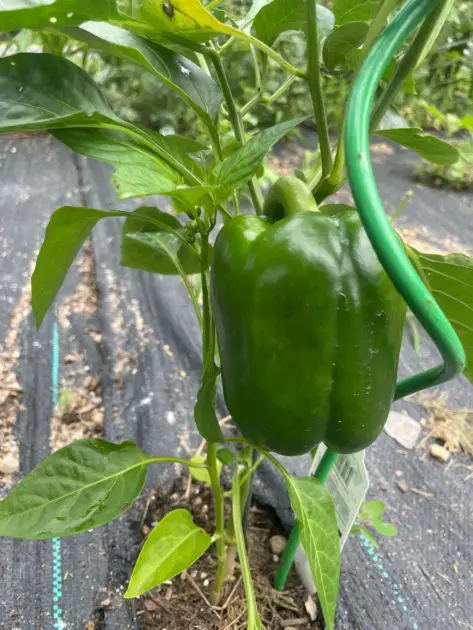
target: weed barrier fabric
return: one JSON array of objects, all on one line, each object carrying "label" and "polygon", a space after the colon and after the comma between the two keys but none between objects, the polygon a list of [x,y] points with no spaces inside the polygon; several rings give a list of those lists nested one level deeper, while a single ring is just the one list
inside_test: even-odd
[{"label": "weed barrier fabric", "polygon": [[[17,322],[19,357],[11,364],[24,391],[13,432],[18,443],[21,475],[25,474],[48,453],[56,436],[52,419],[55,403],[66,385],[88,376],[98,380],[103,416],[103,436],[114,441],[132,439],[152,453],[189,455],[201,444],[192,422],[193,404],[199,381],[201,355],[197,323],[184,289],[177,278],[142,273],[119,267],[120,220],[107,219],[99,223],[91,238],[95,281],[90,288],[97,297],[97,308],[91,313],[83,308],[89,294],[82,294],[83,273],[74,266],[53,310],[37,334],[30,313]],[[343,554],[337,630],[469,628],[473,619],[472,546],[473,480],[465,481],[468,471],[462,466],[447,467],[431,459],[425,450],[406,451],[384,433],[366,455],[371,484],[369,495],[386,503],[387,519],[399,526],[398,537],[381,540],[377,551],[353,535],[348,541]],[[104,528],[72,538],[45,542],[1,541],[0,570],[0,628],[11,629],[55,628],[124,630],[143,627],[143,617],[136,614],[135,606],[121,597],[141,540],[140,528],[149,489],[154,482],[170,489],[181,468],[170,465],[151,468],[144,497],[124,517]],[[37,136],[28,139],[0,138],[0,345],[11,335],[11,313],[25,296],[33,263],[48,218],[56,207],[67,204],[109,209],[117,207],[109,181],[109,168],[79,159],[51,139]],[[394,154],[376,156],[379,185],[389,209],[397,206],[405,190],[412,188],[415,195],[400,224],[408,230],[425,225],[419,237],[452,241],[473,252],[472,196],[418,187],[412,180],[412,155],[396,149]],[[282,481],[270,466],[261,465],[254,487],[255,500],[273,507],[285,528],[292,520]],[[400,370],[404,376],[432,363],[436,357],[430,342],[422,339],[422,359],[414,352],[406,335]],[[473,391],[462,377],[445,386],[451,407],[473,407]],[[401,401],[394,406],[419,419],[426,414],[414,401]],[[281,459],[296,474],[307,474],[308,458]],[[471,465],[471,460],[457,455],[453,463]],[[220,394],[217,411],[222,418],[226,411]],[[396,481],[404,480],[410,491],[401,493]],[[167,208],[165,199],[154,199],[161,209]],[[339,200],[347,202],[347,192],[340,193]]]}]

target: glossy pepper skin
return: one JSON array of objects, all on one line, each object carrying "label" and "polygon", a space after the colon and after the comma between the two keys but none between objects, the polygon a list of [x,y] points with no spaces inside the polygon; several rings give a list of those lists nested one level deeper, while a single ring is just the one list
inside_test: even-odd
[{"label": "glossy pepper skin", "polygon": [[406,307],[377,259],[356,212],[332,209],[329,214],[317,211],[314,202],[304,198],[304,191],[289,178],[284,178],[269,195],[265,209],[269,219],[251,215],[235,217],[225,224],[216,240],[211,270],[211,296],[219,348],[225,401],[239,430],[255,446],[286,455],[297,455],[307,452],[321,442],[337,452],[350,453],[365,448],[375,440],[385,423],[394,393]]}]

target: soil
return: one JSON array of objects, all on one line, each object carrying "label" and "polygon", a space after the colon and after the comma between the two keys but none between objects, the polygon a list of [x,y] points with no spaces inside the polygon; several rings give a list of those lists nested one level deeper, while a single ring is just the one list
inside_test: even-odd
[{"label": "soil", "polygon": [[[237,562],[234,575],[225,585],[220,605],[212,606],[210,602],[213,577],[216,563],[213,548],[187,571],[144,595],[138,603],[139,614],[144,620],[143,628],[158,630],[247,630],[246,606],[240,571]],[[280,558],[272,552],[270,542],[273,536],[282,534],[276,516],[268,510],[253,503],[249,514],[248,540],[249,556],[259,613],[264,626],[271,630],[297,630],[301,629],[322,630],[319,607],[294,574],[290,575],[284,592],[276,592],[271,585]],[[149,500],[142,522],[142,531],[145,537],[161,518],[171,510],[181,508],[190,510],[197,525],[212,533],[213,515],[211,492],[207,485],[193,482],[189,489],[187,477],[177,480],[173,489],[168,495],[157,489]]]},{"label": "soil", "polygon": [[58,319],[61,326],[66,329],[70,327],[70,318],[72,314],[78,314],[83,315],[85,319],[88,319],[97,312],[99,305],[99,298],[95,282],[95,269],[91,243],[87,240],[83,248],[83,254],[76,263],[80,274],[80,279],[73,294],[65,298],[59,308]]},{"label": "soil", "polygon": [[15,370],[20,356],[18,342],[20,327],[30,311],[30,287],[28,282],[22,292],[19,300],[11,312],[10,325],[3,343],[0,347],[0,487],[10,485],[19,471],[19,450],[17,440],[15,436],[15,428],[17,416],[20,409],[23,390],[19,383]]}]

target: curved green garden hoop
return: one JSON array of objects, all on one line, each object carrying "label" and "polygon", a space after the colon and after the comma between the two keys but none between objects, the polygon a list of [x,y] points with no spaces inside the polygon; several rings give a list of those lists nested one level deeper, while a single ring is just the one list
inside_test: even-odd
[{"label": "curved green garden hoop", "polygon": [[[442,364],[398,382],[395,393],[397,399],[447,381],[463,371],[466,361],[464,349],[454,329],[411,263],[388,219],[377,187],[370,156],[370,120],[377,89],[385,71],[394,55],[417,27],[439,4],[441,0],[409,0],[373,46],[361,68],[352,90],[348,105],[344,140],[348,176],[355,203],[366,231],[382,265],[414,314],[434,341],[443,358]],[[283,589],[300,541],[299,528],[297,523],[292,530],[273,584],[278,591]],[[337,453],[327,450],[317,468],[315,476],[323,485],[338,457]]]},{"label": "curved green garden hoop", "polygon": [[346,160],[349,180],[356,206],[368,236],[385,270],[415,315],[436,344],[443,358],[442,364],[401,381],[397,384],[395,395],[397,399],[448,380],[464,370],[466,360],[463,347],[454,329],[414,268],[387,217],[377,188],[370,157],[370,116],[378,85],[391,59],[406,39],[425,17],[439,5],[438,0],[409,0],[374,45],[363,66],[355,83],[348,105],[345,139]]}]

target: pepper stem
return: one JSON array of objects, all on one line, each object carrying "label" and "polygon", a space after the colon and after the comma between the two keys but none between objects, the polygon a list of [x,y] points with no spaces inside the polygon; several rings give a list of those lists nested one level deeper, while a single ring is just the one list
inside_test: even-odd
[{"label": "pepper stem", "polygon": [[263,214],[273,220],[279,220],[293,215],[303,211],[318,211],[318,206],[312,193],[303,181],[294,176],[282,176],[271,187],[266,196],[263,209]]}]

